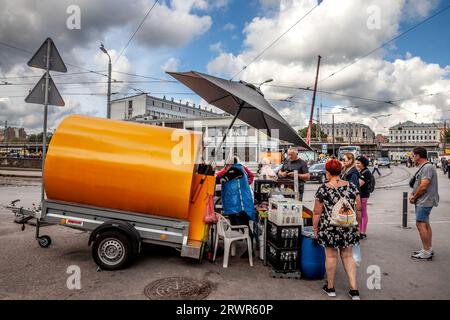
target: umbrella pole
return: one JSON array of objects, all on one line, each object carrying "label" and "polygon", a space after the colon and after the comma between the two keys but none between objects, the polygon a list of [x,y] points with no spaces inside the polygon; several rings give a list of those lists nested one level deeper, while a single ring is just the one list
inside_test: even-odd
[{"label": "umbrella pole", "polygon": [[242,109],[242,108],[245,103],[246,102],[242,102],[239,106],[239,108],[237,112],[232,121],[227,129],[227,130],[223,137],[221,142],[215,150],[214,152],[214,156],[216,155],[219,150],[222,146],[225,141],[226,138],[229,132],[233,126]]}]

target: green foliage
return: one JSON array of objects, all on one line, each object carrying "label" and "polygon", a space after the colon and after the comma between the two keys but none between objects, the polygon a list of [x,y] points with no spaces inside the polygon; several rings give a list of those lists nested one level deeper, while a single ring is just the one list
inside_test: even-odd
[{"label": "green foliage", "polygon": [[[314,123],[313,123],[311,131],[311,137],[312,139],[317,138],[316,134],[317,130],[316,127],[318,126]],[[304,128],[299,130],[298,133],[302,138],[306,138],[308,129],[308,127],[306,127]],[[325,139],[329,136],[326,134],[325,134],[321,129],[320,131],[321,139]]]}]

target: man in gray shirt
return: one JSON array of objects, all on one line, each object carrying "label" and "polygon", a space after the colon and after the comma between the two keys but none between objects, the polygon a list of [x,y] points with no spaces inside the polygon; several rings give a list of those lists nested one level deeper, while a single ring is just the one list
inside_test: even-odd
[{"label": "man in gray shirt", "polygon": [[416,220],[416,224],[422,243],[422,249],[413,253],[411,258],[426,260],[432,260],[434,253],[432,249],[432,232],[429,220],[429,216],[433,207],[438,206],[439,200],[437,174],[433,165],[427,161],[427,152],[425,148],[421,147],[416,147],[413,151],[413,156],[415,161],[419,168],[415,175],[415,179],[413,187],[413,191],[410,197],[410,203],[415,204]]},{"label": "man in gray shirt", "polygon": [[298,176],[299,180],[298,184],[299,192],[299,200],[303,202],[304,183],[310,179],[310,176],[307,163],[303,160],[298,157],[298,149],[291,147],[288,151],[288,159],[284,163],[277,175],[281,178],[294,179],[294,171],[298,171]]}]

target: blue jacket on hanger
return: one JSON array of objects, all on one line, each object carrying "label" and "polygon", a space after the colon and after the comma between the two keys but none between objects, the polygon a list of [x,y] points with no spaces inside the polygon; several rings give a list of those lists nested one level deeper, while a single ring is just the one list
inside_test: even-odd
[{"label": "blue jacket on hanger", "polygon": [[223,211],[224,215],[230,215],[239,213],[244,211],[248,216],[251,220],[256,221],[256,216],[253,199],[250,187],[248,183],[248,178],[247,174],[243,168],[242,164],[233,164],[229,170],[235,169],[240,171],[239,177],[237,177],[225,182],[222,179],[222,197]]}]

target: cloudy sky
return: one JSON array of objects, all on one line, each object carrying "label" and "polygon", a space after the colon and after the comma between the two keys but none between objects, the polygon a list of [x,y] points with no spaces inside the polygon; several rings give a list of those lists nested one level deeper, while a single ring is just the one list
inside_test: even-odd
[{"label": "cloudy sky", "polygon": [[[107,58],[98,48],[102,42],[112,56],[114,85],[112,90],[116,98],[141,92],[150,92],[153,96],[180,99],[201,103],[201,99],[184,86],[171,80],[165,71],[199,71],[230,79],[258,83],[270,78],[275,81],[262,87],[265,96],[295,128],[306,126],[309,115],[312,93],[307,89],[313,87],[318,54],[322,56],[318,89],[317,104],[322,106],[322,122],[330,122],[332,113],[336,113],[336,122],[353,121],[369,125],[378,133],[386,133],[386,128],[401,121],[431,122],[450,118],[450,9],[440,12],[450,5],[450,0],[324,0],[318,5],[319,0],[159,0],[154,6],[155,0],[0,0],[0,126],[6,120],[12,126],[23,126],[30,132],[41,130],[43,115],[42,106],[24,103],[24,98],[43,73],[40,69],[29,68],[26,63],[45,39],[51,36],[68,67],[67,74],[51,73],[66,103],[65,107],[49,107],[49,124],[52,129],[68,114],[81,113],[104,117],[106,113],[106,82]],[[127,43],[154,4],[152,9],[131,41]]]}]

